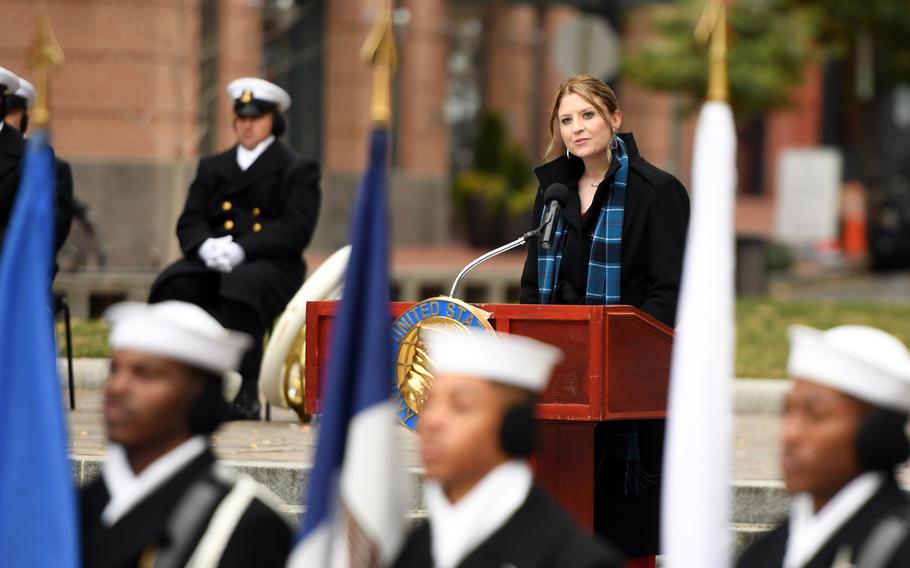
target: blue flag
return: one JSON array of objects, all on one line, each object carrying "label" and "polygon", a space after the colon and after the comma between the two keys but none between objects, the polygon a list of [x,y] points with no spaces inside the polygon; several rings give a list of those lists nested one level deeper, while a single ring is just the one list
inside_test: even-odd
[{"label": "blue flag", "polygon": [[332,335],[317,452],[306,502],[306,515],[289,565],[330,567],[358,565],[357,559],[374,558],[380,566],[389,564],[398,553],[406,528],[406,474],[401,453],[396,404],[393,399],[391,319],[389,308],[389,285],[387,189],[388,181],[387,162],[388,134],[383,128],[373,132],[368,170],[360,186],[352,222],[352,249],[343,292]]},{"label": "blue flag", "polygon": [[51,273],[53,261],[54,201],[54,158],[45,132],[39,130],[30,138],[24,160],[20,186],[0,257],[0,565],[33,568],[79,566],[79,554],[76,494],[67,452],[67,435],[58,374],[51,302]]}]

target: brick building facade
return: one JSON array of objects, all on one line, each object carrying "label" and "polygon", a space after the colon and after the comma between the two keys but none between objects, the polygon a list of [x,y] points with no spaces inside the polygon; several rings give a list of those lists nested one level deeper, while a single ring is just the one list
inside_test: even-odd
[{"label": "brick building facade", "polygon": [[[77,195],[90,205],[110,269],[155,271],[178,253],[172,229],[199,154],[226,148],[232,143],[230,104],[223,91],[227,82],[239,76],[260,74],[285,85],[296,99],[289,115],[289,142],[324,165],[324,207],[313,249],[330,250],[345,242],[351,200],[365,163],[371,71],[358,58],[359,49],[370,28],[378,2],[369,0],[47,0],[51,19],[68,61],[55,75],[52,92],[54,139],[59,154],[73,161]],[[476,82],[483,109],[500,111],[531,163],[538,163],[549,137],[547,121],[553,89],[565,75],[552,59],[552,41],[559,27],[579,13],[569,6],[540,7],[509,2],[478,2],[470,0],[397,0],[400,67],[396,78],[392,202],[395,245],[444,244],[452,241],[452,211],[449,187],[459,142],[449,112],[458,25],[476,23],[480,29]],[[789,146],[818,144],[821,83],[817,69],[809,69],[805,85],[793,95],[793,108],[766,116],[762,149],[764,171],[762,192],[740,199],[736,223],[743,232],[769,234],[772,227],[776,155]],[[678,118],[673,98],[651,93],[627,82],[618,82],[618,95],[625,114],[624,129],[635,131],[643,154],[655,164],[673,171],[688,185],[693,117]],[[28,77],[24,56],[32,35],[37,3],[32,0],[0,0],[7,31],[0,38],[0,64]],[[640,41],[646,36],[632,12],[626,14],[625,41]]]}]

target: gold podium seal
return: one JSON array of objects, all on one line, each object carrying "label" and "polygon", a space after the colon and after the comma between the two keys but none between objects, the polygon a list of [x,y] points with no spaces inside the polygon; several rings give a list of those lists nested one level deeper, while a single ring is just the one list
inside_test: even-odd
[{"label": "gold podium seal", "polygon": [[414,431],[433,382],[432,361],[420,332],[429,329],[442,333],[481,329],[494,332],[489,322],[490,313],[452,297],[435,297],[420,302],[402,314],[392,323],[393,355],[395,364],[394,377],[396,389],[396,398],[399,405],[399,418],[404,425]]}]

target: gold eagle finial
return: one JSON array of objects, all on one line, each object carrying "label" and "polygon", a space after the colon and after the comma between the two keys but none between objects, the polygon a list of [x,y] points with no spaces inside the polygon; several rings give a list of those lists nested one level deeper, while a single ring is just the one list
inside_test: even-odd
[{"label": "gold eagle finial", "polygon": [[389,125],[391,118],[391,77],[397,66],[397,51],[394,34],[392,27],[392,1],[387,1],[382,11],[378,14],[372,29],[361,49],[360,54],[362,60],[373,66],[373,83],[370,112],[372,121],[378,125]]},{"label": "gold eagle finial", "polygon": [[709,59],[707,101],[729,101],[729,91],[727,65],[727,33],[726,4],[725,0],[707,0],[702,15],[697,24],[695,32],[695,36],[698,41],[709,45]]},{"label": "gold eagle finial", "polygon": [[47,126],[50,120],[49,101],[50,81],[49,77],[51,68],[62,64],[64,60],[64,54],[54,34],[47,8],[46,3],[43,3],[37,18],[35,37],[28,51],[28,66],[35,71],[34,81],[36,94],[36,102],[32,113],[32,118],[36,126],[41,127]]}]

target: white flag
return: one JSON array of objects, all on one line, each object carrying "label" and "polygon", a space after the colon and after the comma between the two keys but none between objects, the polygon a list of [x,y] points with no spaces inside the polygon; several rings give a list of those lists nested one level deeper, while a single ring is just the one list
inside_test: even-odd
[{"label": "white flag", "polygon": [[722,568],[731,565],[730,531],[733,418],[732,395],[735,329],[734,318],[734,211],[736,135],[732,113],[728,103],[706,102],[699,117],[695,134],[692,193],[692,212],[689,226],[677,319],[679,323],[672,358],[662,500],[662,551],[665,556],[665,565],[671,568]]}]

